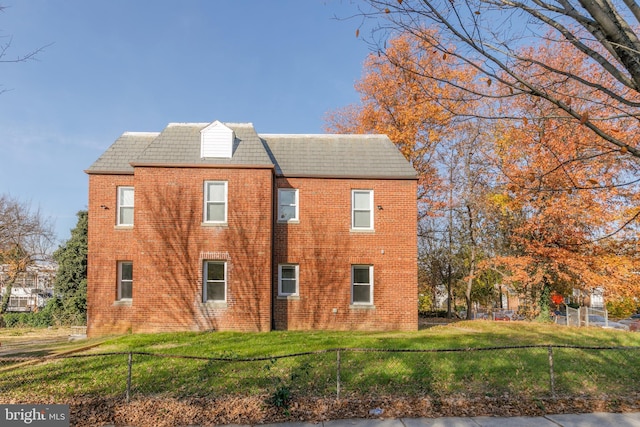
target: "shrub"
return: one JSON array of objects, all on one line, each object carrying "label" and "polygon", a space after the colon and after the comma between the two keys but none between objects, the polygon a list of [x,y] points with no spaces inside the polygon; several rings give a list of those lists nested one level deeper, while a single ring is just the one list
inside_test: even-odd
[{"label": "shrub", "polygon": [[430,294],[426,293],[420,293],[418,297],[418,311],[420,314],[424,314],[429,312],[433,310],[433,302]]},{"label": "shrub", "polygon": [[56,298],[51,298],[46,304],[44,308],[36,312],[18,313],[5,313],[2,317],[7,328],[29,327],[42,328],[57,325],[56,317],[60,310],[60,301]]},{"label": "shrub", "polygon": [[637,312],[638,308],[638,302],[634,298],[624,297],[615,300],[611,300],[607,301],[606,306],[609,316],[615,318],[624,318],[628,317],[632,314]]},{"label": "shrub", "polygon": [[[419,314],[423,317],[438,318],[447,318],[448,312],[447,314],[447,310],[437,310],[435,311],[420,312]],[[451,314],[454,316],[457,314],[453,313]]]}]

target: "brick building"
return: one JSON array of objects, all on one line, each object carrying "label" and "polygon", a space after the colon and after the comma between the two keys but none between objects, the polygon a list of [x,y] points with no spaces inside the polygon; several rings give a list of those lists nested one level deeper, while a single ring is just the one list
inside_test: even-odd
[{"label": "brick building", "polygon": [[[18,274],[13,283],[7,309],[8,312],[32,312],[43,308],[48,300],[53,297],[54,291],[54,282],[58,267],[56,263],[49,263],[41,262],[27,267],[26,270]],[[0,301],[5,294],[10,277],[9,274],[10,266],[5,264],[0,266]]]},{"label": "brick building", "polygon": [[287,135],[257,134],[251,124],[216,123],[170,124],[159,133],[124,133],[86,172],[89,176],[88,335],[93,336],[112,333],[184,330],[218,330],[267,331],[272,329],[393,330],[417,330],[417,310],[416,173],[388,138],[382,135]]}]

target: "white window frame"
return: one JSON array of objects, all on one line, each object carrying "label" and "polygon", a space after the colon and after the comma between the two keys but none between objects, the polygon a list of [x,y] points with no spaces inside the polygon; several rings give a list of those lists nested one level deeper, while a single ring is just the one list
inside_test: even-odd
[{"label": "white window frame", "polygon": [[[204,223],[213,224],[227,224],[228,206],[228,181],[218,181],[212,180],[210,181],[204,181],[204,191],[203,220]],[[224,204],[224,218],[221,220],[211,220],[207,218],[208,212],[208,204]],[[209,187],[212,185],[220,185],[220,184],[224,185],[224,200],[209,200]]]},{"label": "white window frame", "polygon": [[[278,222],[299,222],[299,194],[298,189],[286,188],[278,188]],[[294,192],[294,204],[285,204],[288,206],[294,206],[295,210],[294,218],[282,219],[282,207],[285,206],[282,202],[282,198],[281,194],[285,192]]]},{"label": "white window frame", "polygon": [[[278,296],[299,296],[299,264],[278,264]],[[283,281],[282,271],[283,267],[287,268],[288,267],[293,267],[295,272],[295,292],[291,293],[284,292],[282,286],[282,279]]]},{"label": "white window frame", "polygon": [[[134,226],[133,216],[135,201],[135,191],[133,186],[120,186],[116,188],[118,192],[117,199],[117,226]],[[121,212],[123,208],[126,209],[131,209],[132,213],[132,219],[131,223],[124,223],[122,217]],[[124,203],[124,190],[129,190],[133,192],[134,197],[131,206]]]},{"label": "white window frame", "polygon": [[[215,260],[204,260],[202,272],[203,272],[202,281],[202,299],[204,303],[226,303],[227,299],[228,290],[227,286],[228,284],[227,265],[227,261]],[[209,264],[222,264],[224,267],[224,275],[222,280],[216,280],[211,283],[222,283],[224,288],[224,299],[216,300],[207,298],[207,292],[209,280],[208,279],[208,272]]]},{"label": "white window frame", "polygon": [[[374,270],[373,265],[352,265],[351,270],[351,305],[366,305],[368,306],[373,305],[374,285]],[[355,293],[354,291],[356,286],[368,286],[370,291],[369,296],[369,301],[354,301],[354,297]],[[369,283],[355,283],[355,269],[363,269],[368,267],[369,271]]]},{"label": "white window frame", "polygon": [[[357,189],[353,189],[351,195],[351,228],[354,230],[374,230],[374,194],[373,190]],[[356,209],[355,202],[356,195],[361,193],[365,193],[369,194],[369,208],[368,208],[370,223],[369,227],[356,226],[356,212],[365,212],[368,210],[360,209]]]},{"label": "white window frame", "polygon": [[[128,301],[132,300],[133,292],[133,261],[118,261],[117,266],[117,301]],[[131,279],[123,279],[122,275],[123,265],[131,265],[132,277]],[[131,288],[131,297],[122,297],[122,287],[125,282],[129,283]]]}]

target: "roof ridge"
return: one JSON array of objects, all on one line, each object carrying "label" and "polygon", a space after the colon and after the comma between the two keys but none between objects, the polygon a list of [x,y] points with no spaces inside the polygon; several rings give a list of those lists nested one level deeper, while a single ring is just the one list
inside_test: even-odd
[{"label": "roof ridge", "polygon": [[249,127],[254,128],[254,127],[253,123],[249,122],[220,122],[227,126],[240,127]]},{"label": "roof ridge", "polygon": [[197,122],[169,122],[166,127],[179,126],[206,126],[210,124],[212,123],[208,123],[202,122],[203,123]]},{"label": "roof ridge", "polygon": [[331,138],[351,138],[355,137],[368,139],[384,137],[387,138],[387,135],[383,134],[333,134],[329,133],[307,134],[290,134],[264,133],[260,133],[257,135],[266,137],[295,138],[316,138],[320,137]]},{"label": "roof ridge", "polygon": [[133,135],[140,136],[144,135],[153,136],[157,136],[161,133],[159,132],[145,131],[126,131],[121,135]]},{"label": "roof ridge", "polygon": [[[174,126],[207,126],[214,122],[171,122],[167,124],[167,127]],[[242,122],[238,123],[234,122],[219,122],[226,126],[243,127],[254,127],[253,123],[249,122]]]}]

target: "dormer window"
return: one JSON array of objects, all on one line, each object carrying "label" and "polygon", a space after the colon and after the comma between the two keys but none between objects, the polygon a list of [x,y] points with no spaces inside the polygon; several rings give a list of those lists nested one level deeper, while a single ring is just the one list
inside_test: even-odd
[{"label": "dormer window", "polygon": [[233,130],[229,128],[219,121],[215,121],[201,130],[201,158],[231,158],[233,151],[233,145],[235,137]]}]

